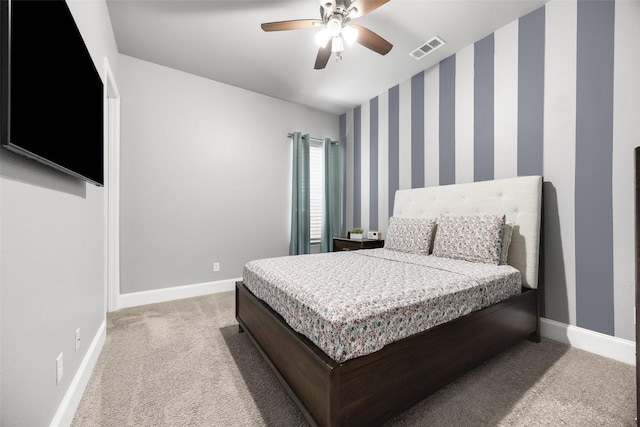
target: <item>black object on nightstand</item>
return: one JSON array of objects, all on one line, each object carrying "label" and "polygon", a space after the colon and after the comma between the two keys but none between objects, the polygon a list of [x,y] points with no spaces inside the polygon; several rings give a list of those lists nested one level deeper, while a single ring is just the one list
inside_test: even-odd
[{"label": "black object on nightstand", "polygon": [[341,238],[333,238],[333,252],[343,251],[365,249],[381,248],[384,247],[384,240],[364,239],[359,240],[339,237]]}]

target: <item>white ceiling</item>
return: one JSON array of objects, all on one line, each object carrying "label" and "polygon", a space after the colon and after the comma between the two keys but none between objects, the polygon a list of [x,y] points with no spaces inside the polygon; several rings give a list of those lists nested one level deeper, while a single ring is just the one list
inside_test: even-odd
[{"label": "white ceiling", "polygon": [[[314,39],[315,29],[263,33],[259,25],[264,22],[301,19],[320,19],[319,0],[202,0],[198,1],[176,0],[107,0],[108,7],[118,47],[120,53],[245,89],[338,114],[360,105],[465,47],[544,4],[549,0],[392,0],[374,11],[353,21],[373,31],[395,45],[387,55],[382,56],[356,43],[344,49],[342,61],[335,62],[332,57],[324,70],[313,70],[318,49]],[[435,35],[447,41],[446,46],[417,61],[408,54]]]}]

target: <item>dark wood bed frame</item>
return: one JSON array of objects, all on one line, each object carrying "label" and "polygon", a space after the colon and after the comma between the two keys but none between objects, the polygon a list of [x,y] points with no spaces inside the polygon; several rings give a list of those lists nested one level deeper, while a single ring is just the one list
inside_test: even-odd
[{"label": "dark wood bed frame", "polygon": [[502,214],[515,224],[509,249],[509,264],[521,271],[523,282],[523,292],[499,303],[385,346],[379,351],[340,363],[333,360],[305,337],[291,329],[281,316],[252,294],[241,281],[236,283],[236,317],[241,329],[246,332],[302,412],[312,425],[327,426],[356,426],[377,425],[408,408],[480,364],[524,338],[540,341],[538,275],[539,268],[542,179],[541,175],[412,189],[396,190],[393,216],[415,218],[434,218],[444,215]]},{"label": "dark wood bed frame", "polygon": [[236,317],[241,331],[245,331],[311,425],[328,426],[357,426],[376,425],[408,408],[493,356],[525,338],[540,341],[538,290],[526,289],[520,294],[502,302],[388,345],[377,352],[338,364],[306,338],[289,327],[281,316],[252,294],[241,282],[236,282]]}]

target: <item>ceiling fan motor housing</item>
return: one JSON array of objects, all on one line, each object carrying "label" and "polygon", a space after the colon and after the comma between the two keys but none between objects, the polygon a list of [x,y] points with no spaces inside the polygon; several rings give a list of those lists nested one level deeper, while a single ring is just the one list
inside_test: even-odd
[{"label": "ceiling fan motor housing", "polygon": [[335,15],[330,18],[326,24],[326,27],[329,31],[333,37],[337,37],[341,33],[343,26],[343,21],[342,17],[339,17]]}]

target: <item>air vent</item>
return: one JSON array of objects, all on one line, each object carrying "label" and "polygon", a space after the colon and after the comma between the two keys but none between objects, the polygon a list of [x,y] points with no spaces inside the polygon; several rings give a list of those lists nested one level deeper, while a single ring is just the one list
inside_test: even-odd
[{"label": "air vent", "polygon": [[429,40],[409,54],[413,57],[417,60],[421,59],[425,56],[446,44],[444,40],[437,36],[435,36]]}]

